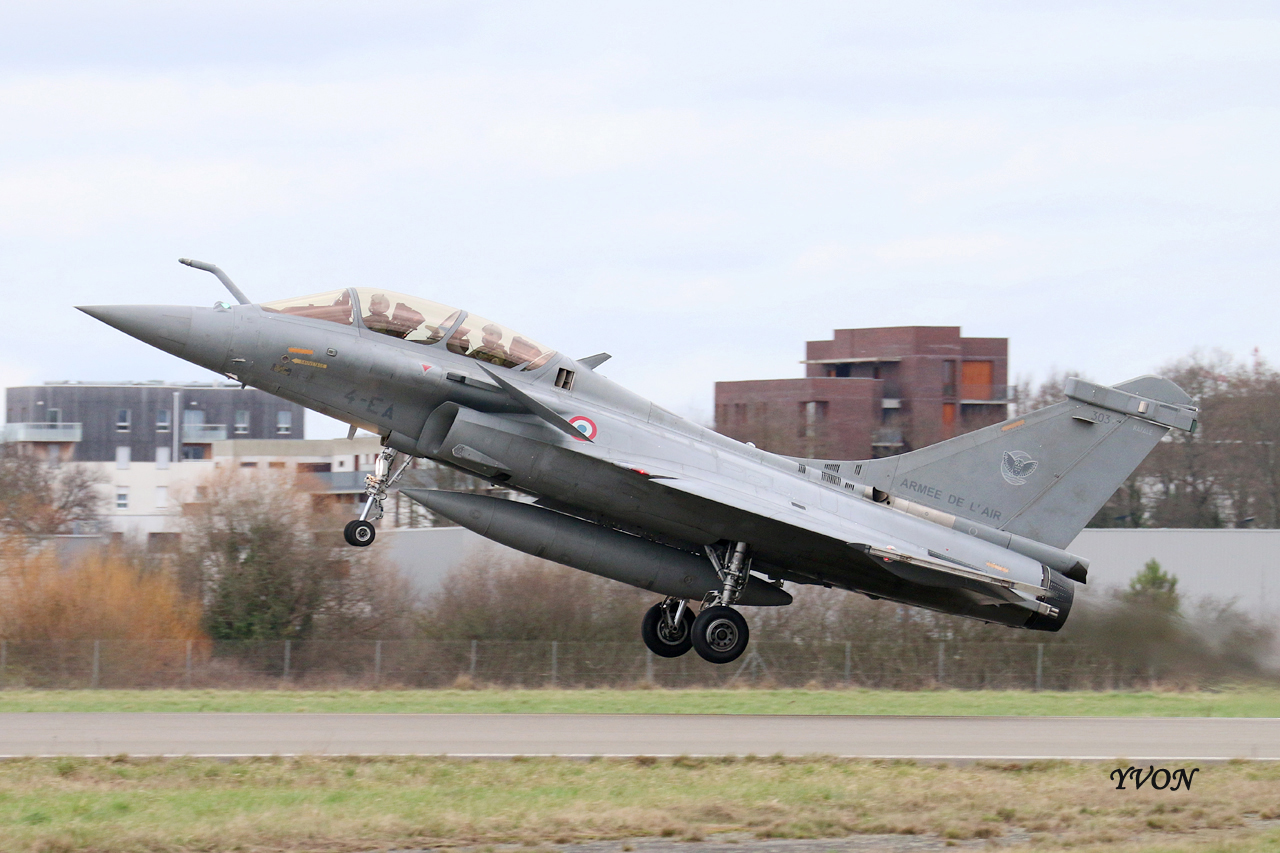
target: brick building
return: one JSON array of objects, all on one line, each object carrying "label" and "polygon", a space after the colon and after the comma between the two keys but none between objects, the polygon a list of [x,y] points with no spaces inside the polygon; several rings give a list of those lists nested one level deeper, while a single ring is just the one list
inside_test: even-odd
[{"label": "brick building", "polygon": [[716,429],[722,433],[778,453],[812,458],[856,459],[890,455],[922,447],[1005,419],[1011,396],[1008,386],[1007,338],[962,338],[960,327],[893,327],[835,330],[832,339],[806,343],[805,378],[716,383]]}]

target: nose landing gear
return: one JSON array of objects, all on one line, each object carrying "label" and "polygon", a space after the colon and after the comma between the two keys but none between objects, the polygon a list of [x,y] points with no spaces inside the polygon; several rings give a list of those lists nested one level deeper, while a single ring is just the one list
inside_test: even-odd
[{"label": "nose landing gear", "polygon": [[363,547],[370,545],[375,540],[376,530],[371,522],[383,517],[383,503],[387,496],[387,489],[398,480],[414,458],[407,455],[403,462],[391,473],[391,467],[399,453],[391,447],[384,447],[375,461],[374,473],[367,476],[365,492],[367,499],[359,518],[348,523],[344,528],[344,538],[350,546]]}]

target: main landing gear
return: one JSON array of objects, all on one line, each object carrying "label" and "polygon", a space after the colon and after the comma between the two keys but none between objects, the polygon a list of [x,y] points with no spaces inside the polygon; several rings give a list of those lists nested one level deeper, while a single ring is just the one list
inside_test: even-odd
[{"label": "main landing gear", "polygon": [[387,496],[387,489],[399,479],[412,460],[412,456],[406,455],[402,463],[392,471],[392,467],[399,453],[391,447],[384,447],[375,461],[374,473],[367,476],[365,491],[367,498],[359,518],[348,523],[344,528],[344,538],[351,546],[364,547],[369,545],[375,540],[376,532],[372,522],[383,517],[383,503]]},{"label": "main landing gear", "polygon": [[670,658],[678,657],[692,648],[704,659],[715,664],[729,663],[742,655],[749,641],[749,630],[745,618],[730,605],[737,601],[748,580],[750,562],[747,543],[739,542],[724,551],[730,556],[727,568],[723,565],[721,554],[709,545],[706,549],[707,555],[724,583],[723,589],[708,593],[698,614],[695,618],[684,600],[668,598],[648,610],[642,620],[641,634],[646,646],[655,654]]}]

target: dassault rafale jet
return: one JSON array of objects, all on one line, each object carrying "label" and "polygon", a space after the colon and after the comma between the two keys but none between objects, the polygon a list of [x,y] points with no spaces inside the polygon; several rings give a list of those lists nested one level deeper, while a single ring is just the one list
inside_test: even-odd
[{"label": "dassault rafale jet", "polygon": [[1057,632],[1069,616],[1075,584],[1086,581],[1087,561],[1063,549],[1170,429],[1194,431],[1198,414],[1187,394],[1166,379],[1146,375],[1111,387],[1074,379],[1067,382],[1063,402],[901,456],[851,461],[784,457],[731,439],[672,414],[597,373],[608,353],[574,359],[488,319],[430,301],[373,287],[356,287],[254,305],[216,265],[183,259],[181,263],[216,274],[240,304],[207,306],[91,306],[79,310],[168,353],[352,425],[381,435],[382,446],[360,515],[345,527],[350,546],[370,546],[386,495],[414,457],[427,458],[529,498],[525,500],[409,488],[404,493],[439,515],[510,548],[645,589],[661,597],[641,620],[642,639],[655,654],[675,658],[692,648],[707,661],[724,664],[744,653],[749,625],[736,607],[786,605],[792,600],[783,583],[819,585],[1018,628]]}]

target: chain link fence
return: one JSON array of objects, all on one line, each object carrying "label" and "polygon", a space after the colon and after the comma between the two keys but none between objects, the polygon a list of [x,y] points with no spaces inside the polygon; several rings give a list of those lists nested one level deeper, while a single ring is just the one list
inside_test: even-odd
[{"label": "chain link fence", "polygon": [[296,641],[250,642],[81,640],[77,641],[0,641],[0,688],[172,688],[335,687],[440,688],[458,685],[539,688],[633,687],[645,684],[662,687],[857,687],[908,690],[933,688],[1083,690],[1148,689],[1158,678],[1177,675],[1147,661],[1098,658],[1095,649],[1064,643],[1009,643],[938,641],[860,644],[843,642],[810,643],[754,642],[740,660],[722,666],[710,665],[691,652],[675,660],[655,656],[640,643],[446,641]]}]

